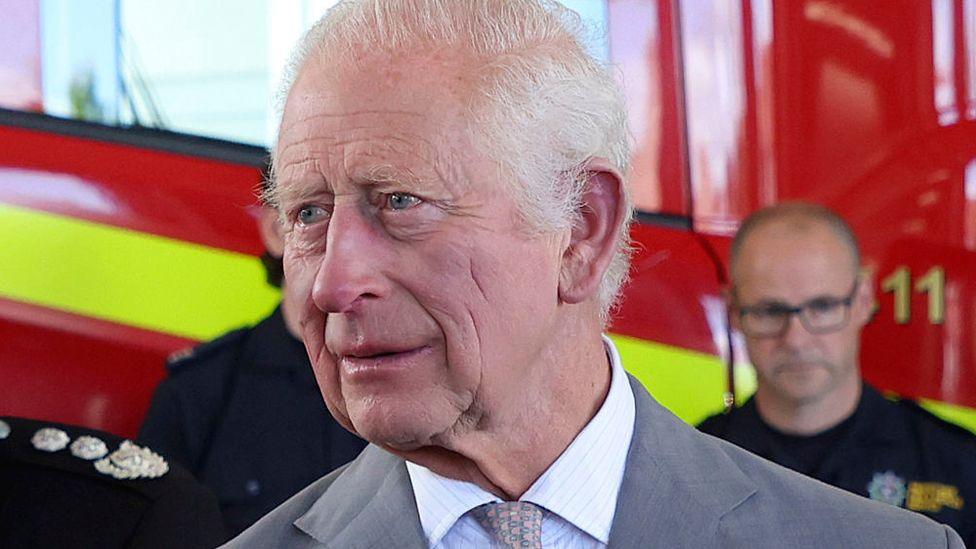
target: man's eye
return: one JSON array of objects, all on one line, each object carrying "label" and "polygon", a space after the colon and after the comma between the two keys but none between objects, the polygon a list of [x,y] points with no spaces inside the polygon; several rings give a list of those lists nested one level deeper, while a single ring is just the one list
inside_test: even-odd
[{"label": "man's eye", "polygon": [[316,223],[328,217],[328,211],[319,206],[305,206],[299,210],[297,217],[299,222],[304,225],[308,225]]},{"label": "man's eye", "polygon": [[767,307],[765,308],[754,309],[753,313],[757,318],[766,319],[774,319],[781,318],[789,314],[789,311],[783,308],[775,307]]},{"label": "man's eye", "polygon": [[392,193],[387,196],[387,207],[392,210],[405,210],[415,206],[421,203],[421,199],[413,195],[405,193]]},{"label": "man's eye", "polygon": [[813,313],[823,313],[831,311],[842,304],[840,301],[830,300],[823,299],[825,300],[816,300],[809,303],[805,306]]}]

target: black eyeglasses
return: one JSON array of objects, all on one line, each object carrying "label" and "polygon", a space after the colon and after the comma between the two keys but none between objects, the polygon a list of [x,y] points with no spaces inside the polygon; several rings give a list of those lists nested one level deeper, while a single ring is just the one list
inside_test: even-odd
[{"label": "black eyeglasses", "polygon": [[745,335],[752,337],[776,337],[784,333],[793,315],[797,315],[805,329],[813,334],[823,334],[838,330],[846,326],[850,318],[850,309],[859,284],[856,279],[848,296],[841,298],[824,296],[815,298],[797,306],[776,303],[753,306],[737,306],[736,311],[739,317],[741,329]]}]

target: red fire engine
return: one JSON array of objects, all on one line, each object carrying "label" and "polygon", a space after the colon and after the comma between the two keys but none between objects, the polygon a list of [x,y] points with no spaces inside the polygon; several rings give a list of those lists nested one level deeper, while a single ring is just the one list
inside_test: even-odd
[{"label": "red fire engine", "polygon": [[[835,0],[706,2],[673,0],[607,0],[609,55],[625,86],[635,144],[631,180],[640,209],[633,234],[638,250],[624,304],[611,328],[629,369],[666,405],[692,423],[724,406],[732,377],[741,393],[753,383],[736,335],[729,330],[722,293],[729,238],[745,215],[761,206],[792,198],[822,203],[840,212],[853,226],[863,244],[865,267],[874,275],[879,307],[863,336],[862,363],[865,377],[881,389],[920,400],[937,412],[976,430],[976,0]],[[130,436],[136,432],[169,353],[265,315],[276,300],[256,260],[261,251],[252,214],[265,151],[260,148],[156,130],[108,127],[6,108],[0,116],[0,413],[77,423]]]}]

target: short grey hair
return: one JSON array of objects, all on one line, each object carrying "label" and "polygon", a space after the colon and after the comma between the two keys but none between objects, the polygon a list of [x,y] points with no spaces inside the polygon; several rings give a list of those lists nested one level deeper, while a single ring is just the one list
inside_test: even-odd
[{"label": "short grey hair", "polygon": [[[581,43],[585,30],[579,16],[553,0],[344,0],[328,11],[301,39],[286,69],[278,102],[282,106],[303,65],[310,59],[321,58],[354,63],[357,51],[392,55],[449,48],[467,53],[480,63],[474,77],[477,87],[468,109],[470,126],[477,129],[489,149],[485,152],[520,183],[510,188],[526,226],[543,233],[569,228],[579,221],[582,196],[588,177],[583,168],[592,157],[604,157],[626,178],[630,161],[628,120],[622,95],[610,71],[586,53]],[[618,230],[618,249],[600,285],[598,298],[605,323],[628,275],[631,249],[629,234],[632,204],[626,184],[623,199],[628,215]],[[273,184],[268,197],[273,203],[276,193]]]},{"label": "short grey hair", "polygon": [[834,211],[822,205],[799,201],[789,201],[760,209],[749,215],[743,222],[732,241],[730,253],[730,273],[733,283],[743,248],[750,235],[760,228],[774,222],[789,222],[793,229],[802,230],[813,224],[819,224],[831,230],[848,249],[854,270],[860,268],[861,258],[860,248],[855,233],[847,222]]}]

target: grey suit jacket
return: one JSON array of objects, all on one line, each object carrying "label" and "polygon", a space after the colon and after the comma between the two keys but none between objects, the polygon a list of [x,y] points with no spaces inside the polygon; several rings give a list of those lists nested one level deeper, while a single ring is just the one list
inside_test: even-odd
[{"label": "grey suit jacket", "polygon": [[[701,433],[679,420],[655,401],[639,382],[631,378],[636,404],[635,428],[609,540],[610,548],[648,547],[689,548],[725,547],[854,548],[964,548],[956,532],[921,515],[856,496],[782,468],[723,441]],[[427,548],[405,462],[371,444],[356,460],[310,485],[225,546],[232,548],[364,548],[370,547]]]}]

